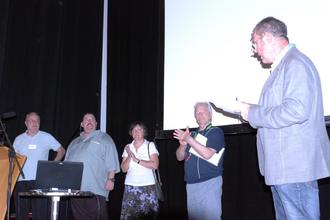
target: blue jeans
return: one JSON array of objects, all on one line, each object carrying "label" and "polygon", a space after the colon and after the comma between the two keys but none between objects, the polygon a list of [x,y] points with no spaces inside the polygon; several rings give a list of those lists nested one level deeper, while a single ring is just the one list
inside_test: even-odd
[{"label": "blue jeans", "polygon": [[186,185],[187,195],[187,204],[189,220],[221,220],[221,207],[222,185],[222,176],[219,176],[200,183],[188,184]]},{"label": "blue jeans", "polygon": [[277,220],[320,220],[319,197],[318,183],[315,179],[315,181],[300,183],[295,183],[271,186],[273,196],[274,204],[276,215]]}]

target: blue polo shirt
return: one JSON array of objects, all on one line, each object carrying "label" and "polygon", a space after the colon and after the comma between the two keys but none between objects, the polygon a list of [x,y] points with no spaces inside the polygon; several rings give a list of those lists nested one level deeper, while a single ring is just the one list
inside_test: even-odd
[{"label": "blue polo shirt", "polygon": [[[191,147],[188,145],[186,149],[186,154],[184,168],[185,166],[185,181],[188,183],[196,183],[205,181],[218,176],[221,176],[223,171],[223,155],[220,160],[218,166],[216,166],[208,162],[207,161],[192,154],[189,151]],[[214,149],[218,152],[225,146],[224,135],[223,130],[218,127],[213,127],[210,123],[204,130],[200,131],[196,131],[192,132],[191,136],[196,137],[198,133],[206,137],[207,139],[206,146]]]}]

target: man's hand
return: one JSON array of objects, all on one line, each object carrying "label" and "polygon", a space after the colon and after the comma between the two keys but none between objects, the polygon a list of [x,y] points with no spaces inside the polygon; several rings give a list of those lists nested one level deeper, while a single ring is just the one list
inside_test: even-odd
[{"label": "man's hand", "polygon": [[178,129],[175,130],[173,134],[173,137],[178,140],[179,140],[180,144],[180,145],[184,145],[186,144],[188,139],[190,136],[190,132],[188,126],[185,131]]},{"label": "man's hand", "polygon": [[239,101],[237,101],[237,103],[235,107],[237,108],[233,110],[236,112],[240,112],[240,114],[242,118],[244,121],[248,121],[248,117],[250,106],[250,104],[245,102]]},{"label": "man's hand", "polygon": [[250,104],[243,102],[241,102],[241,117],[246,121],[248,121],[248,117],[250,106]]},{"label": "man's hand", "polygon": [[106,180],[105,188],[106,190],[111,191],[114,189],[114,181],[109,179]]}]

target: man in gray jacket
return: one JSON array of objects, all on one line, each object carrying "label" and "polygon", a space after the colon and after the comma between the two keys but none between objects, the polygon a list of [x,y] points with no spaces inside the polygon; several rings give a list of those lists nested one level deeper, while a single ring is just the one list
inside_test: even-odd
[{"label": "man in gray jacket", "polygon": [[322,95],[320,79],[317,71],[311,60],[297,49],[294,45],[289,43],[286,25],[281,21],[272,17],[267,17],[259,22],[252,32],[251,39],[255,56],[262,64],[271,65],[271,73],[264,85],[257,105],[245,103],[241,103],[238,108],[243,119],[249,122],[252,127],[257,128],[257,147],[260,172],[265,178],[266,184],[271,186],[276,214],[276,219],[320,219],[318,187],[317,180],[330,176],[330,145],[326,130],[324,117]]}]

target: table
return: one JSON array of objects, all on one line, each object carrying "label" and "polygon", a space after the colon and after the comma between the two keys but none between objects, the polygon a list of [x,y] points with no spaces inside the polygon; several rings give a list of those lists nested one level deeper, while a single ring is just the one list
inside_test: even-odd
[{"label": "table", "polygon": [[58,219],[59,207],[59,202],[61,197],[90,197],[94,195],[93,193],[88,191],[73,190],[67,189],[69,190],[45,190],[47,191],[39,190],[33,190],[26,192],[21,192],[20,191],[19,196],[38,197],[50,197],[51,199],[51,220],[56,220]]}]

